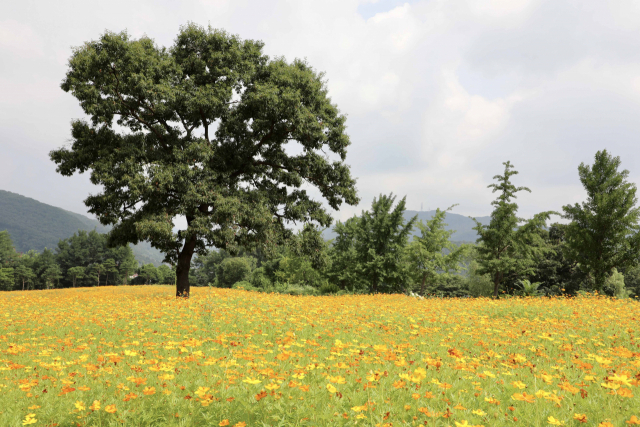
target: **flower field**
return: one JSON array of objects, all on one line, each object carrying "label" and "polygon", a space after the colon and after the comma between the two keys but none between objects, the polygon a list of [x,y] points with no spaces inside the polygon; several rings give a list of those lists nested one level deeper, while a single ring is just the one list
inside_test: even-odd
[{"label": "flower field", "polygon": [[303,297],[232,290],[195,288],[189,301],[176,301],[173,286],[141,286],[67,289],[46,291],[0,293],[0,426],[72,426],[335,426],[346,425],[381,426],[548,426],[640,426],[640,340],[640,303],[606,298],[451,299],[416,299],[400,295]]}]

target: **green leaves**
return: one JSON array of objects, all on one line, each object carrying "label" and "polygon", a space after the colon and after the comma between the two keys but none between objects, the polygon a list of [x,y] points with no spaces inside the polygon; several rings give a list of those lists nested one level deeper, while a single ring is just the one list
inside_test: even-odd
[{"label": "green leaves", "polygon": [[[332,220],[320,201],[312,200],[302,186],[310,185],[316,188],[332,208],[338,209],[342,203],[357,204],[355,181],[344,161],[350,140],[346,134],[345,118],[330,101],[322,74],[314,71],[306,62],[298,60],[288,63],[282,58],[270,59],[262,53],[263,42],[242,40],[223,31],[191,25],[182,27],[171,49],[160,48],[149,38],[131,39],[127,33],[105,33],[99,40],[90,42],[74,50],[62,89],[74,95],[92,120],[72,122],[72,145],[49,153],[62,175],[90,171],[93,184],[102,186],[103,192],[86,198],[85,203],[103,224],[112,224],[111,245],[148,240],[166,255],[165,262],[178,263],[178,282],[185,286],[185,272],[193,253],[204,254],[211,245],[235,252],[242,246],[271,252],[293,235],[285,226],[293,220],[328,227]],[[173,221],[180,216],[186,217],[188,228],[179,232],[173,232]],[[336,154],[340,161],[329,161],[328,151]]]},{"label": "green leaves", "polygon": [[437,208],[435,215],[425,224],[421,221],[417,222],[421,235],[415,236],[408,248],[408,254],[411,264],[411,269],[416,275],[416,281],[421,282],[420,293],[424,296],[427,292],[427,286],[437,286],[439,282],[448,277],[448,272],[461,270],[460,263],[468,251],[468,245],[457,246],[449,241],[454,230],[446,231],[444,221],[446,212],[451,210],[456,204],[443,211]]},{"label": "green leaves", "polygon": [[640,228],[638,224],[640,217],[640,208],[634,207],[637,202],[636,186],[626,180],[629,173],[626,169],[619,173],[620,158],[612,156],[604,149],[596,153],[593,167],[581,163],[578,169],[581,182],[587,192],[587,200],[581,204],[563,206],[564,217],[572,221],[566,229],[566,254],[569,259],[580,264],[580,268],[593,278],[595,289],[602,290],[607,277],[614,268],[624,269],[635,266],[638,262],[637,255],[640,250]]},{"label": "green leaves", "polygon": [[409,234],[418,216],[415,216],[405,225],[403,214],[405,209],[406,197],[400,200],[395,208],[391,210],[396,197],[392,194],[388,196],[382,195],[373,201],[371,211],[363,211],[361,216],[352,218],[344,223],[338,223],[335,228],[338,236],[331,250],[332,262],[332,272],[330,276],[337,282],[350,287],[363,282],[370,292],[376,293],[380,291],[395,292],[403,290],[409,275],[407,274],[404,253]]},{"label": "green leaves", "polygon": [[488,226],[484,226],[477,221],[475,229],[480,236],[478,240],[478,261],[479,267],[477,271],[479,275],[490,274],[494,283],[494,298],[498,297],[499,286],[505,279],[532,274],[536,260],[543,252],[550,250],[546,246],[541,232],[553,211],[549,211],[536,214],[532,219],[519,226],[524,220],[516,216],[518,205],[511,201],[519,191],[531,191],[525,187],[516,187],[510,182],[510,177],[518,173],[508,161],[503,163],[505,167],[504,174],[493,177],[499,182],[488,186],[494,192],[499,191],[499,195],[492,203],[494,210],[491,215],[491,221]]}]

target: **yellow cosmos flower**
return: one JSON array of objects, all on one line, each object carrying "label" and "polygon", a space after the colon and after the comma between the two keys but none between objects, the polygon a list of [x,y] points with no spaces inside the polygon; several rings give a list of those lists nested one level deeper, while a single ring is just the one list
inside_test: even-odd
[{"label": "yellow cosmos flower", "polygon": [[553,417],[554,416],[549,416],[547,419],[548,424],[560,426],[565,425],[565,423],[564,421],[560,421]]},{"label": "yellow cosmos flower", "polygon": [[27,425],[36,423],[37,421],[36,417],[35,419],[36,414],[32,413],[33,414],[27,414],[22,422],[23,425]]}]

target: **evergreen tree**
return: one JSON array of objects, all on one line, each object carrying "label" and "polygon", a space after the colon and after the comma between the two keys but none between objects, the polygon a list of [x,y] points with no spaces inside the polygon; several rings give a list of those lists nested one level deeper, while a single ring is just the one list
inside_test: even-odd
[{"label": "evergreen tree", "polygon": [[443,211],[437,208],[435,215],[424,224],[421,220],[416,223],[422,235],[415,236],[408,249],[408,253],[411,264],[411,269],[418,277],[421,283],[420,294],[425,296],[427,287],[437,287],[440,282],[449,277],[449,272],[457,272],[461,270],[461,261],[468,251],[468,245],[457,246],[449,240],[455,230],[445,230],[445,221],[446,212],[451,210],[456,204]]},{"label": "evergreen tree", "polygon": [[329,248],[328,253],[330,260],[330,267],[327,272],[330,281],[343,290],[348,290],[352,292],[367,287],[364,281],[358,272],[358,268],[356,260],[355,237],[358,218],[354,217],[349,219],[343,223],[338,221],[333,230],[337,235]]},{"label": "evergreen tree", "polygon": [[14,270],[14,276],[17,284],[21,285],[23,292],[25,289],[25,285],[31,283],[36,277],[36,276],[32,269],[28,267],[23,263],[19,263],[17,267]]},{"label": "evergreen tree", "polygon": [[5,267],[5,268],[12,267],[16,261],[18,257],[18,255],[15,250],[11,237],[7,231],[0,231],[0,268]]},{"label": "evergreen tree", "polygon": [[142,279],[144,284],[150,284],[154,281],[157,281],[158,277],[157,272],[157,268],[153,264],[149,263],[142,266],[139,271],[138,275]]},{"label": "evergreen tree", "polygon": [[404,290],[408,276],[404,259],[404,251],[412,228],[417,219],[417,215],[412,218],[405,224],[403,215],[406,203],[406,197],[403,197],[393,210],[391,210],[396,198],[392,193],[388,196],[381,194],[378,199],[373,200],[371,212],[366,211],[356,220],[354,238],[355,259],[359,275],[368,283],[370,292],[376,293],[382,290],[389,292],[396,292]]},{"label": "evergreen tree", "polygon": [[634,207],[637,203],[636,186],[626,180],[629,174],[628,170],[618,171],[621,162],[619,157],[612,157],[606,150],[596,152],[594,166],[582,164],[578,167],[580,179],[587,193],[587,200],[581,204],[563,206],[564,218],[572,220],[566,231],[566,254],[569,259],[580,264],[581,269],[591,277],[595,290],[602,291],[605,281],[614,268],[624,271],[638,264],[638,254],[640,250],[640,228],[638,224],[640,217],[640,208]]},{"label": "evergreen tree", "polygon": [[493,188],[492,192],[499,192],[499,196],[491,203],[494,207],[489,225],[485,226],[476,220],[476,230],[480,236],[477,241],[478,261],[479,267],[477,271],[479,275],[490,274],[494,284],[493,297],[497,298],[501,283],[506,280],[528,275],[535,273],[535,262],[544,252],[549,250],[545,244],[541,232],[553,211],[549,211],[536,214],[531,220],[526,221],[516,216],[518,205],[511,200],[516,198],[516,193],[520,191],[532,191],[525,187],[516,187],[510,182],[510,177],[518,173],[508,161],[503,163],[505,166],[504,175],[493,176],[498,183],[490,184],[487,188]]},{"label": "evergreen tree", "polygon": [[[116,263],[113,258],[108,258],[103,264],[104,268],[105,280],[105,285],[108,286],[109,277],[109,273],[113,275],[118,273],[118,271]],[[115,278],[114,276],[114,283],[117,279],[116,276]]]},{"label": "evergreen tree", "polygon": [[81,266],[77,266],[69,269],[68,268],[67,274],[68,276],[71,280],[73,284],[73,287],[76,287],[76,283],[77,279],[81,279],[84,277],[85,273],[85,268]]}]

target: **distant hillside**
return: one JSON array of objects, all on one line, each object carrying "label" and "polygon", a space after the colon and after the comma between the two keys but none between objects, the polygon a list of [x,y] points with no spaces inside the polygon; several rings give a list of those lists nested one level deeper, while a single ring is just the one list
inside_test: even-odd
[{"label": "distant hillside", "polygon": [[[475,242],[478,237],[477,232],[472,228],[476,225],[474,221],[466,216],[453,213],[447,211],[445,218],[446,230],[455,230],[451,237],[451,241],[456,242]],[[424,222],[432,218],[436,211],[404,211],[405,222],[417,214],[418,216],[418,221],[422,220]],[[324,231],[323,236],[327,240],[337,237],[332,228]],[[482,224],[487,226],[490,222],[491,216],[485,216],[475,218]],[[419,229],[414,227],[412,235],[419,235]]]},{"label": "distant hillside", "polygon": [[[96,230],[101,233],[106,233],[109,229],[95,220],[82,215],[42,203],[30,198],[11,192],[0,190],[0,232],[7,229],[18,252],[26,252],[32,249],[40,252],[46,247],[54,250],[60,240],[70,237],[79,230]],[[163,255],[146,242],[131,246],[137,260],[143,263],[152,263],[157,266],[162,263]]]}]

